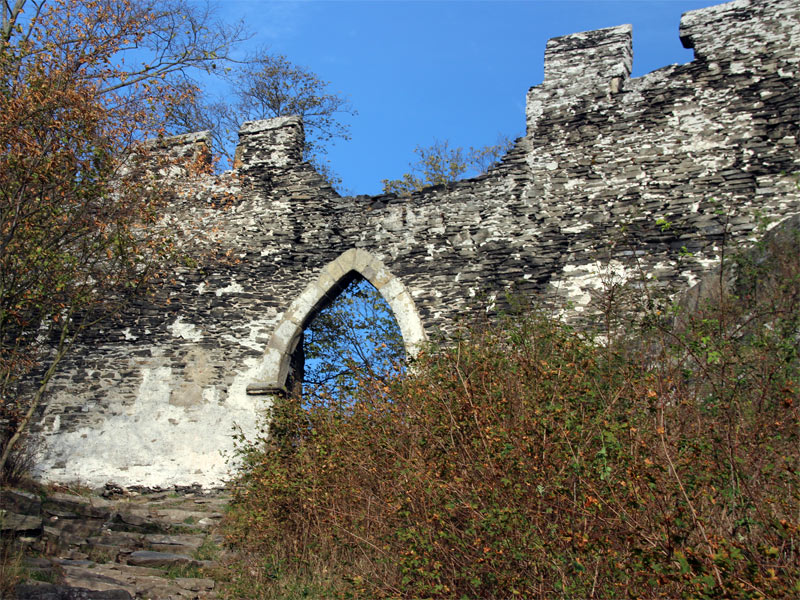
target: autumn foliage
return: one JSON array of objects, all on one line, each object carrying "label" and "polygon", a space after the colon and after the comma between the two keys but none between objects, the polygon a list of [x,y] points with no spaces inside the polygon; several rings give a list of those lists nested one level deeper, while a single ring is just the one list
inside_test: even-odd
[{"label": "autumn foliage", "polygon": [[[187,89],[174,78],[188,68],[202,68],[230,40],[227,32],[211,31],[202,15],[189,11],[169,12],[186,7],[184,2],[153,2],[145,0],[22,0],[4,4],[0,56],[0,357],[0,451],[0,472],[38,405],[51,374],[82,329],[117,310],[133,290],[141,289],[173,256],[173,241],[157,223],[170,192],[164,183],[123,166],[136,142],[159,135],[159,124],[170,104],[181,100]],[[33,389],[21,395],[19,381],[36,373]]]},{"label": "autumn foliage", "polygon": [[227,531],[243,558],[233,564],[229,594],[246,597],[547,598],[758,598],[791,597],[800,594],[800,454],[800,378],[798,352],[800,271],[797,251],[772,251],[770,260],[741,261],[737,287],[688,313],[666,305],[641,313],[625,335],[601,345],[545,313],[525,311],[491,322],[477,322],[447,344],[422,356],[409,376],[388,383],[366,380],[354,401],[313,405],[289,400],[276,404],[266,436],[243,447],[246,469],[237,480]]}]

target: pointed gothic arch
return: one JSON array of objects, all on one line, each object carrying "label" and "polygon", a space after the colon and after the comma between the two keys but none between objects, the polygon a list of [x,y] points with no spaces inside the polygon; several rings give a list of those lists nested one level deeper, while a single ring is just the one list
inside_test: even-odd
[{"label": "pointed gothic arch", "polygon": [[427,338],[425,331],[411,295],[399,279],[392,274],[380,260],[362,249],[350,249],[325,266],[318,275],[291,304],[274,330],[262,359],[259,381],[249,384],[246,391],[250,394],[271,394],[284,392],[290,368],[291,357],[301,340],[306,327],[335,296],[359,275],[371,283],[379,292],[389,306],[399,326],[407,355],[413,358],[418,353],[422,344]]}]

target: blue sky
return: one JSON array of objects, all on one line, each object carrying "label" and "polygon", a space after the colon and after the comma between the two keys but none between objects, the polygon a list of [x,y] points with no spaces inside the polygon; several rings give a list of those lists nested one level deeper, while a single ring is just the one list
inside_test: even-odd
[{"label": "blue sky", "polygon": [[682,12],[720,3],[700,0],[652,0],[404,1],[267,1],[259,0],[221,0],[217,13],[227,20],[243,19],[254,35],[247,44],[284,54],[294,63],[306,66],[332,85],[330,89],[349,97],[359,115],[345,119],[351,126],[351,141],[338,141],[329,151],[330,166],[343,178],[343,186],[354,194],[379,194],[382,179],[398,178],[408,170],[416,145],[431,145],[437,138],[458,146],[481,146],[494,143],[500,134],[516,137],[524,133],[525,94],[529,88],[542,82],[545,44],[550,37],[627,23],[633,24],[634,50],[633,76],[639,76],[662,66],[692,61],[692,51],[682,48],[677,32]]}]

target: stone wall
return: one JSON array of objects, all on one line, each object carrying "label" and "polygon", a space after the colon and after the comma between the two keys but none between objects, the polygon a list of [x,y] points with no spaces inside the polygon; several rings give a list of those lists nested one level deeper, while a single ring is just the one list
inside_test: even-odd
[{"label": "stone wall", "polygon": [[[592,319],[590,304],[604,274],[627,275],[633,254],[655,285],[687,287],[718,261],[722,244],[752,240],[760,219],[777,220],[800,211],[800,194],[791,173],[800,172],[800,7],[795,0],[738,1],[684,14],[679,32],[684,45],[695,50],[695,60],[631,79],[631,27],[625,26],[555,38],[546,45],[544,82],[527,92],[527,132],[497,167],[479,178],[427,189],[409,196],[339,197],[302,158],[303,124],[293,117],[243,125],[234,171],[183,180],[169,220],[189,231],[198,250],[216,257],[199,268],[183,268],[153,297],[138,302],[119,322],[91,333],[60,371],[38,425],[46,444],[40,462],[43,479],[154,486],[194,483],[217,485],[228,469],[220,452],[231,453],[234,430],[254,436],[270,393],[286,384],[290,356],[305,325],[355,271],[376,285],[396,313],[410,354],[426,336],[450,330],[458,317],[504,299],[507,292],[552,302],[570,301],[570,318]],[[173,140],[176,148],[195,148],[202,135]],[[620,243],[622,227],[634,245]]]}]

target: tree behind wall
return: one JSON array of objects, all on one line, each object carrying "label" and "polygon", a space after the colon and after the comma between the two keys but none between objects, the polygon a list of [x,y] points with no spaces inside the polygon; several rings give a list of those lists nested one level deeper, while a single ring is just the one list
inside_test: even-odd
[{"label": "tree behind wall", "polygon": [[477,148],[452,147],[448,141],[435,141],[431,146],[417,146],[413,151],[418,157],[417,161],[409,165],[410,170],[398,179],[392,180],[386,179],[382,181],[384,193],[393,193],[406,196],[427,186],[447,184],[471,175],[475,176],[485,173],[502,159],[503,155],[510,150],[513,144],[513,139],[500,135],[496,144]]},{"label": "tree behind wall", "polygon": [[286,56],[262,50],[233,65],[223,73],[228,85],[227,96],[216,98],[202,93],[200,84],[193,82],[185,83],[190,92],[184,102],[174,104],[167,116],[167,125],[174,133],[184,133],[210,129],[217,149],[232,162],[240,125],[246,121],[296,115],[302,117],[307,135],[303,158],[311,161],[317,170],[334,184],[342,184],[324,159],[328,146],[339,140],[349,139],[349,126],[341,120],[346,115],[354,116],[356,112],[345,95],[329,90],[330,84],[308,69],[292,63]]},{"label": "tree behind wall", "polygon": [[329,306],[320,312],[305,331],[304,337],[305,371],[303,381],[303,393],[305,398],[325,402],[329,397],[345,401],[357,390],[359,378],[386,380],[401,371],[405,356],[402,334],[389,306],[377,290],[367,280],[361,279],[353,282],[340,293]]}]

